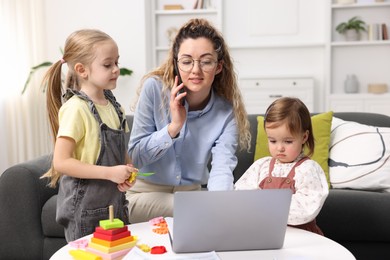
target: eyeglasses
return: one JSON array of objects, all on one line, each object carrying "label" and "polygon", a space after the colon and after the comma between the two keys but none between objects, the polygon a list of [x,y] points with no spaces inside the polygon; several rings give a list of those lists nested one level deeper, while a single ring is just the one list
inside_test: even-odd
[{"label": "eyeglasses", "polygon": [[194,59],[187,57],[185,57],[178,60],[178,65],[180,69],[181,70],[185,72],[189,72],[193,69],[195,62],[196,61],[198,62],[201,69],[205,72],[209,72],[213,71],[216,67],[218,62],[215,60],[208,58],[204,58],[199,60],[194,60]]}]

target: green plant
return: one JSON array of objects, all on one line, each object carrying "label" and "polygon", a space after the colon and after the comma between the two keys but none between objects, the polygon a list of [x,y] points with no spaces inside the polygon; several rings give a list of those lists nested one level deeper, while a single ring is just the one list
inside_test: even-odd
[{"label": "green plant", "polygon": [[[49,67],[54,63],[52,62],[47,61],[45,62],[44,62],[32,67],[30,70],[29,76],[28,77],[24,85],[24,87],[22,91],[22,95],[25,92],[32,77],[36,71],[42,68]],[[120,76],[128,76],[132,75],[133,71],[127,68],[123,67],[124,68],[120,68]]]},{"label": "green plant", "polygon": [[348,30],[354,30],[358,33],[361,31],[366,31],[366,27],[364,26],[367,24],[356,16],[351,18],[346,22],[343,22],[338,25],[337,24],[336,31],[339,32],[341,34],[345,33]]}]

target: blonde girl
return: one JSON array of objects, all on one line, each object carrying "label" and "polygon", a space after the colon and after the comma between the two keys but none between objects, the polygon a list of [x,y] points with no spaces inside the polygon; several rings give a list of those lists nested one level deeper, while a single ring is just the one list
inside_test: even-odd
[{"label": "blonde girl", "polygon": [[[59,181],[59,191],[57,201],[57,212],[56,221],[65,227],[65,237],[68,242],[92,233],[100,221],[108,218],[108,205],[114,205],[115,217],[121,219],[125,224],[129,224],[127,204],[125,193],[132,185],[128,180],[132,172],[138,171],[131,165],[126,152],[125,134],[128,130],[124,110],[116,100],[111,91],[116,88],[116,82],[119,75],[118,59],[119,59],[118,47],[114,40],[107,34],[98,30],[85,29],[76,31],[67,38],[65,45],[63,57],[50,68],[45,77],[44,81],[47,86],[47,107],[52,133],[55,138],[52,167],[44,176],[50,178],[50,184],[53,188]],[[68,69],[64,90],[61,81],[62,67],[66,64]]]}]

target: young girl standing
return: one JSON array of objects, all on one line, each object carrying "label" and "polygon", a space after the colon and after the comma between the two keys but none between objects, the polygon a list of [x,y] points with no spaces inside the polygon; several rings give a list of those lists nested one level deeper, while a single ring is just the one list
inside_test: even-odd
[{"label": "young girl standing", "polygon": [[[68,242],[79,238],[93,232],[100,220],[108,219],[109,214],[108,205],[114,205],[115,217],[121,219],[125,224],[129,224],[127,204],[125,193],[132,185],[128,180],[132,172],[138,171],[129,162],[126,152],[125,133],[128,129],[123,109],[112,94],[111,90],[115,89],[119,72],[118,61],[119,57],[117,44],[109,35],[98,30],[86,30],[75,31],[66,40],[63,58],[59,61],[53,64],[46,74],[44,81],[47,85],[47,109],[52,132],[55,142],[52,167],[44,176],[52,178],[50,184],[53,188],[59,180],[59,190],[57,202],[57,222],[65,227],[65,237]],[[61,69],[65,63],[69,66],[65,85],[65,94],[62,90]]]},{"label": "young girl standing", "polygon": [[[323,235],[322,231],[316,224],[315,218],[319,213],[328,194],[328,186],[324,172],[319,164],[308,157],[314,153],[314,138],[313,134],[310,114],[303,102],[296,98],[285,97],[274,101],[267,109],[264,119],[264,125],[268,141],[268,146],[271,156],[262,158],[254,162],[235,184],[235,189],[239,190],[250,189],[264,189],[287,188],[291,189],[293,193],[288,220],[289,225],[308,230]],[[304,154],[304,148],[306,145],[309,151],[307,155]]]}]

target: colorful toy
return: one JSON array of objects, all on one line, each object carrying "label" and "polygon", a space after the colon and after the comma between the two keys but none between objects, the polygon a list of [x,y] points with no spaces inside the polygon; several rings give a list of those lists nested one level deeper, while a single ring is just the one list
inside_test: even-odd
[{"label": "colorful toy", "polygon": [[128,231],[128,226],[124,225],[122,221],[118,219],[113,219],[113,206],[109,206],[109,220],[104,220],[99,222],[100,226],[96,227],[91,239],[89,240],[88,245],[85,250],[72,250],[68,252],[77,260],[82,259],[88,260],[109,259],[119,259],[125,255],[136,245],[137,241],[137,237],[131,235],[130,229]]},{"label": "colorful toy", "polygon": [[124,227],[124,222],[119,219],[115,218],[114,220],[114,214],[113,207],[111,204],[109,207],[109,219],[107,220],[101,220],[99,223],[100,227],[101,227],[106,230],[109,229],[116,228],[120,228]]},{"label": "colorful toy", "polygon": [[69,252],[75,260],[102,260],[102,257],[94,254],[93,253],[78,249],[76,250],[70,250]]},{"label": "colorful toy", "polygon": [[86,239],[80,239],[78,240],[69,242],[69,246],[70,246],[77,249],[86,248],[88,245],[88,240]]},{"label": "colorful toy", "polygon": [[167,252],[166,248],[164,247],[166,246],[154,246],[156,247],[152,247],[150,253],[153,254],[163,254]]},{"label": "colorful toy", "polygon": [[131,177],[130,175],[129,181],[130,183],[134,182],[137,176],[150,176],[154,174],[153,172],[147,173],[132,172]]},{"label": "colorful toy", "polygon": [[123,259],[120,257],[122,257],[127,254],[130,250],[131,249],[126,249],[122,250],[112,253],[108,253],[100,252],[99,250],[92,248],[88,248],[87,250],[92,253],[96,254],[102,257],[103,259],[104,260],[110,260]]},{"label": "colorful toy", "polygon": [[151,249],[148,245],[144,244],[140,244],[136,246],[144,252],[146,252],[146,253],[151,251]]},{"label": "colorful toy", "polygon": [[154,228],[152,231],[158,234],[165,234],[169,233],[168,226],[164,218],[162,217],[157,217],[148,221],[148,222],[154,226],[158,226],[158,228]]}]

